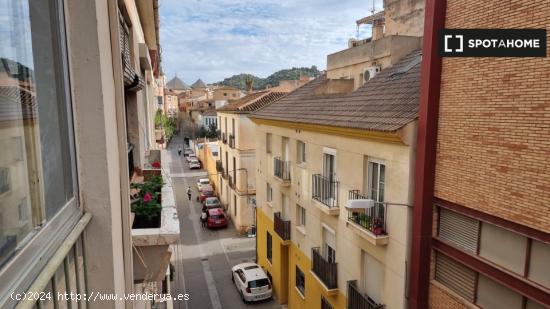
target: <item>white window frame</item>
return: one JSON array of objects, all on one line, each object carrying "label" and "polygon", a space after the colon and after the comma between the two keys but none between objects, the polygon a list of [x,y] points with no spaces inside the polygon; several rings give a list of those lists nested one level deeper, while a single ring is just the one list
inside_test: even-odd
[{"label": "white window frame", "polygon": [[297,148],[297,163],[300,164],[304,164],[307,162],[306,153],[306,146],[305,142],[301,141],[302,140],[297,140],[297,144],[296,142]]},{"label": "white window frame", "polygon": [[[386,176],[387,166],[384,160],[372,158],[369,157],[367,160],[367,182],[366,193],[368,198],[373,199],[377,202],[381,202],[385,201],[386,183]],[[370,167],[371,163],[376,165],[378,170],[377,189],[377,194],[376,199],[373,198],[372,193],[373,188],[372,187],[372,176]],[[380,171],[382,164],[384,167],[384,195],[382,199],[380,199]]]},{"label": "white window frame", "polygon": [[[82,210],[78,202],[77,165],[76,167],[73,124],[72,103],[70,91],[68,54],[67,49],[67,40],[64,1],[58,0],[51,8],[51,18],[50,23],[58,27],[52,30],[52,35],[61,42],[53,44],[53,53],[57,58],[55,72],[59,78],[59,99],[64,99],[64,108],[67,129],[64,133],[68,136],[67,145],[69,152],[69,166],[71,174],[73,197],[40,227],[26,237],[30,239],[20,248],[14,254],[7,263],[0,268],[0,298],[13,292],[23,292],[30,286],[71,231],[82,215]],[[16,300],[8,298],[0,299],[0,307],[4,306],[11,307]],[[48,204],[43,206],[47,208]]]},{"label": "white window frame", "polygon": [[266,202],[268,203],[272,203],[273,199],[273,188],[269,182],[266,182]]}]

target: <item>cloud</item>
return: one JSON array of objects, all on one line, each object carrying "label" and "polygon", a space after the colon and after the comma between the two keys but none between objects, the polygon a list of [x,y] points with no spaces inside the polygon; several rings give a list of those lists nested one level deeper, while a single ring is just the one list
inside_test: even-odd
[{"label": "cloud", "polygon": [[[264,77],[280,69],[315,65],[319,68],[326,68],[326,55],[346,48],[348,39],[358,35],[354,21],[371,13],[373,2],[361,0],[336,1],[332,0],[190,0],[160,0],[160,38],[164,71],[169,79],[176,73],[188,83],[192,83],[199,77],[209,83],[219,81],[234,74],[249,73]],[[368,26],[361,26],[358,37],[363,38],[371,35]],[[376,10],[381,9],[381,0],[376,0]]]}]

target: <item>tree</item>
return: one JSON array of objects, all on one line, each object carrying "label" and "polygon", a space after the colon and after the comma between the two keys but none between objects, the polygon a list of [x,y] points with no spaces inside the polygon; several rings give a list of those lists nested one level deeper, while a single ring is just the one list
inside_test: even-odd
[{"label": "tree", "polygon": [[197,135],[198,138],[202,138],[207,137],[208,131],[204,126],[200,126],[198,130]]},{"label": "tree", "polygon": [[217,136],[217,128],[216,124],[212,123],[211,122],[208,128],[208,131],[206,135],[209,138],[216,138]]}]

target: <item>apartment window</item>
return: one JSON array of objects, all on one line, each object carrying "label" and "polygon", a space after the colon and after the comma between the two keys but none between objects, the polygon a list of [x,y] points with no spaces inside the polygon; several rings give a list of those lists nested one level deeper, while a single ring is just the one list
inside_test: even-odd
[{"label": "apartment window", "polygon": [[305,276],[302,270],[297,266],[296,267],[296,272],[295,285],[296,287],[303,297],[305,296]]},{"label": "apartment window", "polygon": [[271,186],[269,182],[267,182],[266,185],[266,198],[267,202],[272,202],[273,198],[273,191]]},{"label": "apartment window", "polygon": [[526,251],[527,245],[527,238],[523,236],[501,228],[491,224],[482,223],[479,251],[479,255],[484,258],[517,273],[523,274],[523,270],[525,266]]},{"label": "apartment window", "polygon": [[306,152],[305,143],[301,141],[297,141],[297,161],[299,164],[307,162],[306,161]]},{"label": "apartment window", "polygon": [[270,263],[272,263],[272,235],[268,232],[266,232],[266,250],[267,258]]},{"label": "apartment window", "polygon": [[474,219],[440,207],[439,214],[439,228],[438,235],[441,239],[451,243],[465,250],[475,253],[477,252],[478,245],[479,221]]},{"label": "apartment window", "polygon": [[548,267],[548,261],[550,261],[550,245],[541,242],[536,240],[532,240],[531,247],[531,251],[529,265],[529,269],[528,278],[533,281],[543,286],[550,288],[550,267]]},{"label": "apartment window", "polygon": [[[441,254],[436,254],[435,275],[435,279],[440,283],[467,300],[474,303],[475,296],[476,272],[461,264]],[[456,278],[461,278],[461,280],[456,280]]]},{"label": "apartment window", "polygon": [[[77,208],[74,155],[72,134],[70,89],[63,15],[63,0],[45,0],[41,1],[10,1],[3,7],[2,18],[3,40],[0,46],[0,69],[3,81],[0,87],[0,147],[2,151],[0,158],[0,268],[18,254],[11,267],[30,270],[28,276],[33,278],[37,275],[34,263],[48,259],[53,247],[59,244],[58,240],[65,236],[59,234],[63,227],[74,223],[71,218],[77,219]],[[21,278],[9,277],[3,272],[0,277],[3,287],[9,287],[12,291],[20,289]],[[34,262],[21,264],[30,260]]]},{"label": "apartment window", "polygon": [[476,304],[483,308],[522,308],[523,297],[519,294],[499,284],[483,275],[479,275],[477,291],[477,297]]},{"label": "apartment window", "polygon": [[361,282],[362,288],[373,301],[378,304],[383,303],[382,298],[382,288],[384,285],[384,265],[365,251],[362,251],[361,274]]},{"label": "apartment window", "polygon": [[326,260],[330,263],[335,263],[336,261],[336,237],[334,231],[331,230],[325,227],[323,227],[323,253]]},{"label": "apartment window", "polygon": [[232,133],[235,138],[235,120],[234,118],[230,119],[232,120]]},{"label": "apartment window", "polygon": [[233,204],[234,210],[233,212],[235,217],[237,217],[238,213],[237,215],[237,199],[235,194],[233,197]]},{"label": "apartment window", "polygon": [[266,133],[266,152],[268,153],[272,153],[272,134],[270,133]]},{"label": "apartment window", "polygon": [[296,205],[297,211],[298,226],[305,227],[306,223],[306,210],[305,208],[300,206],[301,205]]},{"label": "apartment window", "polygon": [[385,177],[385,165],[378,161],[368,161],[368,188],[367,192],[368,192],[370,198],[378,202],[384,202]]}]

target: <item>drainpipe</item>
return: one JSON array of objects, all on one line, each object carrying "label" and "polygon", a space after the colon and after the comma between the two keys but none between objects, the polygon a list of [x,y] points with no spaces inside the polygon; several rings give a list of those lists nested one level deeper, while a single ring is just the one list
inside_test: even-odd
[{"label": "drainpipe", "polygon": [[438,113],[439,107],[442,61],[438,49],[438,32],[445,27],[446,0],[426,0],[423,45],[423,57],[421,71],[420,102],[417,144],[415,186],[412,234],[411,261],[408,308],[413,309],[429,308],[429,292],[432,232],[432,214],[435,173],[435,165],[437,146]]}]

